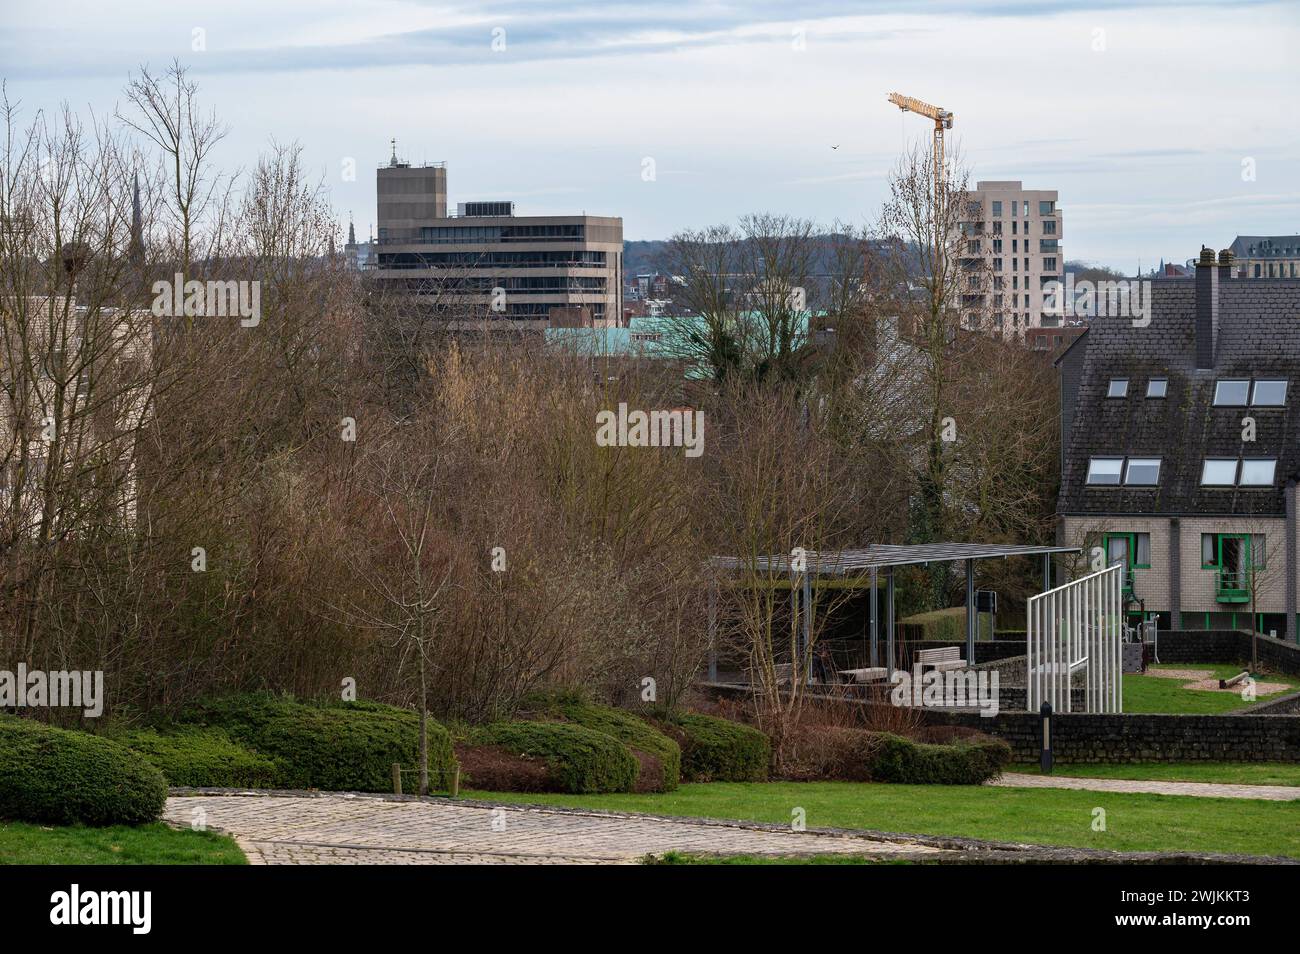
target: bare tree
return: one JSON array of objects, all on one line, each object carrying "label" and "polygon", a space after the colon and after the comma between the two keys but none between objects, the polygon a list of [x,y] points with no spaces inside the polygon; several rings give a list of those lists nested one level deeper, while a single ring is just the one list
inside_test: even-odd
[{"label": "bare tree", "polygon": [[138,466],[143,436],[166,377],[151,359],[152,315],[129,305],[124,296],[134,270],[125,253],[130,241],[131,180],[126,152],[106,127],[86,131],[66,109],[52,129],[41,115],[26,132],[18,129],[16,108],[5,99],[4,180],[0,195],[0,483],[4,490],[0,529],[0,547],[19,657],[30,662],[37,642],[38,614],[66,542],[92,534],[127,531],[136,518]]},{"label": "bare tree", "polygon": [[371,457],[374,468],[362,488],[370,506],[362,508],[373,520],[373,534],[365,539],[365,552],[349,560],[368,597],[365,603],[354,602],[339,608],[347,617],[376,632],[402,659],[413,657],[418,687],[419,733],[419,795],[428,795],[428,704],[431,666],[436,666],[441,655],[438,640],[446,610],[445,603],[453,585],[454,565],[438,520],[443,489],[437,459],[387,452],[382,448]]},{"label": "bare tree", "polygon": [[[156,74],[143,65],[138,76],[130,79],[125,93],[135,112],[117,115],[125,124],[142,135],[160,151],[168,183],[164,206],[171,215],[178,239],[177,260],[183,275],[187,277],[195,257],[196,231],[204,216],[220,204],[221,180],[211,172],[212,152],[227,133],[227,128],[216,120],[215,111],[204,112],[198,103],[198,87],[179,60],[174,60],[163,74]],[[213,230],[211,251],[217,249],[225,232],[219,224]]]}]

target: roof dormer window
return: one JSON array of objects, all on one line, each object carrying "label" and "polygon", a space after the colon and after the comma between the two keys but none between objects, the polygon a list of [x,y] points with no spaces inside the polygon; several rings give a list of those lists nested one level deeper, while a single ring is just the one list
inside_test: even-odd
[{"label": "roof dormer window", "polygon": [[1285,405],[1286,399],[1287,383],[1286,379],[1274,380],[1262,380],[1258,379],[1254,381],[1251,402],[1252,406],[1271,407],[1280,407]]},{"label": "roof dormer window", "polygon": [[1090,485],[1106,485],[1115,486],[1121,484],[1138,487],[1153,487],[1158,485],[1162,458],[1116,457],[1094,457],[1089,459],[1089,464],[1086,481]]},{"label": "roof dormer window", "polygon": [[1269,487],[1273,486],[1276,467],[1276,459],[1244,459],[1242,463],[1241,473],[1239,482],[1240,486],[1260,486]]},{"label": "roof dormer window", "polygon": [[1204,460],[1201,482],[1203,486],[1232,486],[1236,483],[1237,459],[1231,459],[1208,458]]},{"label": "roof dormer window", "polygon": [[1203,463],[1201,485],[1208,487],[1274,487],[1277,458],[1249,458],[1240,460],[1229,458],[1206,458]]},{"label": "roof dormer window", "polygon": [[1251,382],[1247,379],[1219,380],[1216,384],[1214,400],[1214,406],[1247,406]]},{"label": "roof dormer window", "polygon": [[1154,486],[1158,484],[1161,462],[1161,458],[1128,458],[1124,481],[1126,485],[1147,486]]},{"label": "roof dormer window", "polygon": [[1121,475],[1123,467],[1124,458],[1110,458],[1094,457],[1089,460],[1089,466],[1086,483],[1096,485],[1117,485],[1121,483]]}]

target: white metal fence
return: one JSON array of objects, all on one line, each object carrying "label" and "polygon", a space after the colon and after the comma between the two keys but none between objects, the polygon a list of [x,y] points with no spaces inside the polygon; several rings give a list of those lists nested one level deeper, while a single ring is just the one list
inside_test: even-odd
[{"label": "white metal fence", "polygon": [[[1030,598],[1027,613],[1027,703],[1030,712],[1037,712],[1044,701],[1049,702],[1054,712],[1122,713],[1122,634],[1124,566],[1118,564]],[[1083,672],[1083,709],[1073,709],[1071,687],[1073,674]]]}]

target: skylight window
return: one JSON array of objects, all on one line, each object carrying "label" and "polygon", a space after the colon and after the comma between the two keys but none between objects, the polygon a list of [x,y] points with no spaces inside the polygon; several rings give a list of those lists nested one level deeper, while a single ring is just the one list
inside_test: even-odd
[{"label": "skylight window", "polygon": [[1287,381],[1283,380],[1258,380],[1254,381],[1251,404],[1255,406],[1270,406],[1277,407],[1284,406],[1286,401]]},{"label": "skylight window", "polygon": [[1167,395],[1167,379],[1161,378],[1153,378],[1148,381],[1146,397],[1149,399],[1164,399]]},{"label": "skylight window", "polygon": [[1095,457],[1090,459],[1087,480],[1087,484],[1100,485],[1120,485],[1123,466],[1123,458],[1103,458]]},{"label": "skylight window", "polygon": [[1153,486],[1158,484],[1161,462],[1161,458],[1129,458],[1124,481],[1126,485]]},{"label": "skylight window", "polygon": [[1240,486],[1273,486],[1276,466],[1276,459],[1244,459],[1242,463],[1240,482]]},{"label": "skylight window", "polygon": [[1234,459],[1224,459],[1208,458],[1204,461],[1201,482],[1202,486],[1233,486],[1235,482],[1238,461]]},{"label": "skylight window", "polygon": [[1250,388],[1250,380],[1222,380],[1217,382],[1214,400],[1214,406],[1246,406]]},{"label": "skylight window", "polygon": [[1127,394],[1128,382],[1128,378],[1111,378],[1109,384],[1107,398],[1125,398]]}]

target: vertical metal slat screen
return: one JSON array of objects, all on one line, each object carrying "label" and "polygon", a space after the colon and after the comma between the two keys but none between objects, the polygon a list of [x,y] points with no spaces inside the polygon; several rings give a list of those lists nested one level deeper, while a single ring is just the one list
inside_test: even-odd
[{"label": "vertical metal slat screen", "polygon": [[1027,613],[1027,635],[1026,682],[1028,711],[1037,712],[1044,701],[1051,703],[1054,712],[1072,712],[1071,673],[1079,669],[1085,673],[1082,711],[1098,713],[1122,713],[1121,654],[1121,627],[1123,566],[1117,564],[1030,598]]}]

